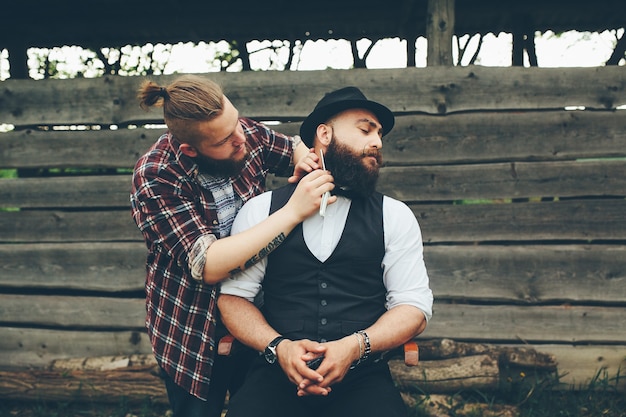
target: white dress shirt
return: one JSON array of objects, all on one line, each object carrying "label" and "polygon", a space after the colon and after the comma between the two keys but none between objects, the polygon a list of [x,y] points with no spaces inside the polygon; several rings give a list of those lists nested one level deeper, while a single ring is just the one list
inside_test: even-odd
[{"label": "white dress shirt", "polygon": [[[384,195],[383,202],[383,218],[385,253],[382,262],[384,284],[387,290],[386,301],[386,308],[390,309],[399,305],[412,305],[423,311],[428,321],[432,315],[433,294],[429,287],[429,279],[423,257],[423,245],[421,231],[414,215],[408,206],[399,200]],[[303,232],[305,243],[313,255],[322,262],[329,258],[340,240],[347,218],[351,203],[350,199],[340,196],[335,203],[328,206],[324,218],[317,213],[303,221]],[[264,258],[256,264],[221,283],[221,293],[243,297],[252,302],[261,289],[268,258]],[[271,191],[253,198],[246,203],[238,213],[233,225],[231,234],[235,234],[254,226],[268,217],[271,203]]]}]

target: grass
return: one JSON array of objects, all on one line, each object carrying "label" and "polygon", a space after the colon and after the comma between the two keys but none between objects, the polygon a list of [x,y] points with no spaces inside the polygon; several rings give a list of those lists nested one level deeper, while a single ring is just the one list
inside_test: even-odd
[{"label": "grass", "polygon": [[[620,381],[624,378],[619,371],[615,377],[609,377],[605,370],[600,370],[587,386],[567,389],[560,385],[558,379],[553,377],[543,377],[539,379],[526,379],[513,384],[507,385],[497,392],[489,394],[473,391],[462,392],[448,397],[443,407],[447,413],[437,415],[452,417],[503,417],[507,416],[524,417],[626,417],[626,393],[617,390]],[[433,417],[432,404],[427,396],[422,396],[413,409],[411,417]]]}]

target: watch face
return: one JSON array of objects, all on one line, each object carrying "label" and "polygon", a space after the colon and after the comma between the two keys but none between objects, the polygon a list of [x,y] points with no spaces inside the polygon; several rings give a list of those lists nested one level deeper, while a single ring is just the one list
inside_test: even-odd
[{"label": "watch face", "polygon": [[275,363],[276,359],[277,359],[275,351],[275,349],[269,348],[269,347],[265,349],[265,351],[264,355],[267,362],[271,364]]},{"label": "watch face", "polygon": [[281,341],[285,339],[284,337],[280,336],[278,336],[268,344],[264,351],[264,355],[267,362],[271,364],[275,363],[277,359],[276,347]]}]

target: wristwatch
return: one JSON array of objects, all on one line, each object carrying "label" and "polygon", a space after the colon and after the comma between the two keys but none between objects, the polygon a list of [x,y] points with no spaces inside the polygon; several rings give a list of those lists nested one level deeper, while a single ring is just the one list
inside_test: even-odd
[{"label": "wristwatch", "polygon": [[281,341],[285,340],[287,338],[280,336],[278,336],[270,342],[267,346],[264,351],[264,355],[267,362],[271,364],[275,363],[277,359],[276,349],[278,345]]}]

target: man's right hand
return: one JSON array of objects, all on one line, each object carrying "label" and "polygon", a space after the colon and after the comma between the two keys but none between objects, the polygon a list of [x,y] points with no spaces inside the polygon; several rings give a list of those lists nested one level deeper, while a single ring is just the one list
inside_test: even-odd
[{"label": "man's right hand", "polygon": [[[333,178],[328,171],[320,170],[315,170],[303,177],[298,184],[294,192],[285,206],[281,209],[294,215],[299,220],[298,223],[303,221],[319,210],[323,193],[331,191],[334,187]],[[328,201],[328,204],[332,204],[337,200],[337,196],[331,196]]]}]

